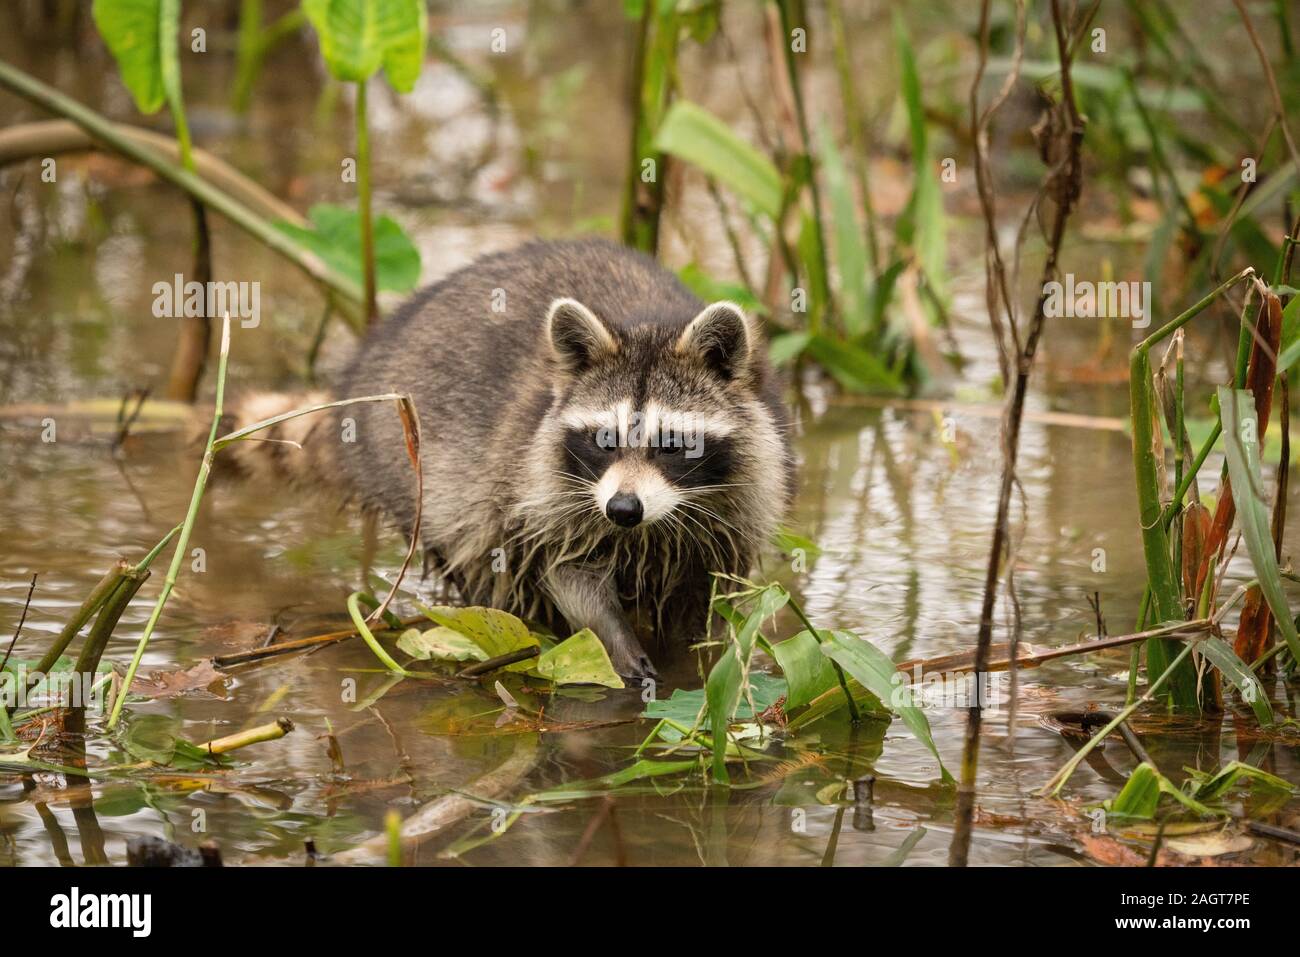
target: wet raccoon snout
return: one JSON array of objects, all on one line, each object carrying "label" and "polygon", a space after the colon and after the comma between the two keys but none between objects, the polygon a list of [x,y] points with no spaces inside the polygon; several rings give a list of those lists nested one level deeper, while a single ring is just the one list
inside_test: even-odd
[{"label": "wet raccoon snout", "polygon": [[605,507],[605,513],[610,520],[621,527],[630,528],[639,524],[642,520],[644,512],[642,502],[635,494],[624,492],[618,492],[610,498]]}]

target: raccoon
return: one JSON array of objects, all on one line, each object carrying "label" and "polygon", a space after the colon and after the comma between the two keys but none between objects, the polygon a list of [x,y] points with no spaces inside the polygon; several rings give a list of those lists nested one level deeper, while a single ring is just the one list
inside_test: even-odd
[{"label": "raccoon", "polygon": [[[485,256],[413,296],[395,315],[373,328],[331,391],[338,399],[386,390],[411,394],[421,422],[424,491],[420,532],[427,565],[452,582],[465,602],[496,607],[546,624],[562,635],[586,627],[600,637],[620,675],[634,679],[656,675],[640,636],[668,640],[700,636],[707,626],[710,573],[746,574],[781,518],[793,492],[794,463],[781,387],[754,323],[733,302],[702,303],[655,260],[610,241],[534,241],[511,251]],[[285,443],[235,444],[245,469],[314,481],[331,474],[362,509],[386,516],[408,535],[415,518],[415,490],[399,420],[389,405],[359,404],[282,424],[270,437],[299,441],[302,453]],[[240,424],[287,409],[296,400],[256,397],[239,411]],[[354,441],[341,440],[345,426],[354,428]]]}]

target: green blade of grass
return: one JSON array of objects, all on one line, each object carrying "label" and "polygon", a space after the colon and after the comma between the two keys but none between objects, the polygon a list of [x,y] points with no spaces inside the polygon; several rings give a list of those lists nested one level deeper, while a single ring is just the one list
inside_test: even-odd
[{"label": "green blade of grass", "polygon": [[1253,398],[1248,391],[1219,387],[1218,395],[1232,495],[1236,506],[1238,522],[1261,589],[1294,660],[1300,663],[1300,639],[1286,599],[1270,529],[1269,511],[1262,497],[1262,472],[1260,462],[1259,426]]}]

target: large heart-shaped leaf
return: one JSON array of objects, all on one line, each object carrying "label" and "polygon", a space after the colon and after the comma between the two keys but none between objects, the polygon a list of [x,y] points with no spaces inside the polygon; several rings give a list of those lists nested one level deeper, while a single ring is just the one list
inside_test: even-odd
[{"label": "large heart-shaped leaf", "polygon": [[[362,279],[360,216],[356,211],[336,205],[323,203],[312,206],[308,215],[313,228],[307,229],[282,221],[275,225],[320,257],[333,271],[349,278],[360,286]],[[377,289],[406,293],[416,286],[420,277],[420,254],[400,226],[388,216],[379,216],[374,225],[374,245]]]},{"label": "large heart-shaped leaf", "polygon": [[[425,613],[437,623],[458,633],[471,641],[489,658],[494,658],[522,648],[538,646],[539,640],[522,620],[502,610],[480,607],[433,606],[424,609]],[[531,661],[524,666],[531,667]]]},{"label": "large heart-shaped leaf", "polygon": [[427,29],[427,17],[424,0],[303,0],[303,11],[318,33],[324,58],[329,69],[336,78],[350,82],[365,82],[382,67],[391,85],[400,92],[408,92],[413,89],[423,61]]},{"label": "large heart-shaped leaf", "polygon": [[123,81],[141,112],[147,114],[155,112],[169,99],[174,103],[179,103],[179,66],[178,62],[179,0],[94,0],[92,15],[96,26],[118,65]]}]

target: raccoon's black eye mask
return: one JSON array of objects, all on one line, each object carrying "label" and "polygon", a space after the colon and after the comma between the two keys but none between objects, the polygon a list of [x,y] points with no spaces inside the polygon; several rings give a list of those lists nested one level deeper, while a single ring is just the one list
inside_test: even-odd
[{"label": "raccoon's black eye mask", "polygon": [[700,435],[689,445],[680,435],[664,435],[656,441],[630,446],[619,444],[607,430],[574,426],[566,429],[562,443],[566,470],[578,477],[596,481],[619,454],[642,453],[653,462],[666,479],[679,487],[690,488],[723,483],[735,467],[735,444],[729,437]]}]

